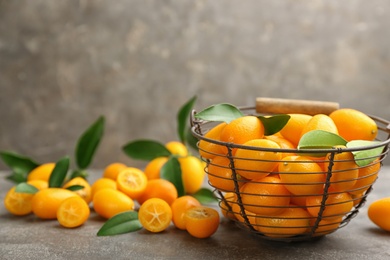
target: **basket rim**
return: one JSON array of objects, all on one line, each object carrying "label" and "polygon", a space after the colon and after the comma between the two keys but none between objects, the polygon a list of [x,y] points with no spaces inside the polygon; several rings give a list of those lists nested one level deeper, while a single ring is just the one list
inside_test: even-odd
[{"label": "basket rim", "polygon": [[[354,147],[321,148],[317,149],[312,148],[308,149],[302,149],[276,148],[278,149],[270,148],[249,146],[245,145],[226,142],[208,138],[203,135],[200,131],[202,126],[213,123],[216,123],[212,121],[200,120],[195,119],[196,110],[192,110],[191,117],[191,134],[199,140],[202,140],[219,145],[225,146],[231,149],[239,148],[242,149],[262,151],[291,153],[310,154],[338,153],[345,152],[354,152],[373,149],[381,147],[385,148],[389,145],[390,141],[390,121],[384,119],[379,117],[367,114],[371,118],[375,121],[378,127],[378,132],[381,131],[388,134],[387,138],[384,140],[380,140],[376,139],[374,143],[370,145]],[[256,108],[251,106],[244,107],[239,107],[240,110],[253,110]],[[385,149],[382,153],[386,153],[388,149]],[[385,125],[381,127],[378,123]],[[260,115],[262,114],[256,113],[255,115]]]}]

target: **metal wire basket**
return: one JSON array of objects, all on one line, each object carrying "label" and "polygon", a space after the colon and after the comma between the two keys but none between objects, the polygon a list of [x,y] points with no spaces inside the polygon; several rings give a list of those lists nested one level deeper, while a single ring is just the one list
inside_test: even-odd
[{"label": "metal wire basket", "polygon": [[[387,155],[389,150],[388,146],[390,142],[390,122],[375,116],[370,116],[376,123],[378,127],[377,143],[373,145],[355,148],[311,149],[306,150],[290,149],[278,149],[264,148],[227,143],[205,137],[206,133],[218,123],[195,119],[196,111],[193,110],[191,116],[191,132],[199,141],[203,140],[218,145],[226,147],[227,153],[213,155],[230,160],[227,166],[220,165],[213,159],[202,158],[207,164],[205,171],[209,178],[209,183],[214,189],[219,202],[220,209],[225,216],[236,222],[238,226],[265,239],[285,242],[310,240],[327,235],[347,225],[357,214],[366,201],[366,197],[371,191],[383,161]],[[247,180],[239,175],[235,164],[239,158],[233,154],[233,149],[242,149],[268,152],[291,153],[306,156],[311,159],[299,163],[312,163],[313,154],[327,154],[327,156],[315,160],[320,165],[326,165],[322,169],[324,180],[317,183],[312,183],[308,185],[322,185],[323,191],[319,194],[295,194],[291,193],[275,194],[267,192],[261,193],[252,193],[245,191],[242,187],[247,184],[256,185],[273,185],[275,183],[265,182],[263,178]],[[331,175],[340,174],[351,169],[344,169],[338,172],[334,167],[335,163],[339,163],[335,158],[338,153],[360,151],[373,149],[379,147],[383,148],[381,153],[373,158],[375,166],[367,175],[343,180],[334,181]],[[363,181],[364,185],[340,191],[332,189],[332,185],[347,181]],[[217,176],[208,170],[212,167],[224,167],[230,173],[226,176]],[[210,182],[210,178],[219,179],[220,181],[231,182],[232,189],[227,190]],[[269,204],[261,204],[264,198],[268,198],[271,202],[286,198],[290,199],[288,205],[281,206],[277,202]],[[257,112],[255,107],[241,107],[240,110],[246,115],[264,115]],[[253,213],[255,207],[267,210],[279,209],[279,213],[271,214],[259,212]],[[297,183],[281,182],[277,184],[301,187],[304,188],[307,183]],[[275,170],[267,177],[287,175],[292,173]],[[303,172],[298,174],[318,174],[318,172]],[[289,215],[288,211],[294,211],[300,214]],[[285,163],[283,159],[275,162],[280,164]],[[308,203],[309,200],[318,202],[313,204]],[[360,171],[367,166],[357,168]],[[342,196],[343,200],[334,199]],[[251,197],[250,204],[246,198]],[[206,153],[209,151],[201,150],[200,152]],[[339,208],[344,210],[333,210]],[[307,213],[301,214],[304,210]]]}]

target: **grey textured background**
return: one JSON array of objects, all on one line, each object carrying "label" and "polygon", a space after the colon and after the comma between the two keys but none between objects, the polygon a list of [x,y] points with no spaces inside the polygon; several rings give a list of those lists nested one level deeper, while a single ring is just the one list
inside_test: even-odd
[{"label": "grey textured background", "polygon": [[[31,157],[40,162],[55,161],[67,153],[72,157],[76,141],[80,134],[102,114],[107,118],[105,135],[91,167],[100,168],[113,161],[122,161],[132,165],[140,165],[124,155],[120,148],[129,141],[140,138],[148,138],[166,142],[176,138],[176,111],[192,96],[197,95],[197,110],[219,102],[228,102],[238,105],[253,105],[257,96],[337,101],[344,107],[352,107],[390,120],[390,29],[390,1],[384,0],[367,1],[361,0],[274,0],[208,0],[187,1],[179,0],[130,0],[102,1],[77,0],[61,1],[39,0],[0,0],[0,150],[11,150]],[[0,162],[0,170],[6,166]]]}]

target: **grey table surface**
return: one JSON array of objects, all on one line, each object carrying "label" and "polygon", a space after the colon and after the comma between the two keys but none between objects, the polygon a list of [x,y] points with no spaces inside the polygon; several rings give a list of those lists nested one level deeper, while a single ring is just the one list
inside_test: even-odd
[{"label": "grey table surface", "polygon": [[[0,206],[0,259],[185,259],[313,259],[390,259],[390,232],[385,232],[374,225],[368,218],[367,213],[368,205],[373,201],[380,198],[390,196],[390,167],[384,165],[364,207],[360,209],[359,213],[348,225],[329,235],[317,240],[302,242],[276,242],[262,239],[238,227],[234,223],[222,218],[218,231],[211,237],[207,239],[199,239],[191,237],[188,233],[177,229],[172,224],[165,232],[154,234],[141,230],[136,232],[107,237],[97,237],[96,233],[105,221],[92,211],[90,218],[82,227],[74,229],[66,229],[61,227],[56,220],[41,220],[32,215],[21,217],[16,217],[7,212],[2,202]],[[0,175],[0,198],[3,202],[7,190],[14,184],[4,179],[8,172],[2,171]],[[89,177],[91,181],[101,176],[101,171],[92,171]]]}]

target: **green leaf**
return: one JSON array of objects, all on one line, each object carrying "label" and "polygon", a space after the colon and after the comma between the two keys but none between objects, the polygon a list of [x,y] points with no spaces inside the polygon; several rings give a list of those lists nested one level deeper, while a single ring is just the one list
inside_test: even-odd
[{"label": "green leaf", "polygon": [[98,146],[102,138],[104,131],[105,118],[102,115],[98,120],[91,125],[81,136],[77,142],[75,154],[77,166],[81,169],[86,169],[90,164],[92,160]]},{"label": "green leaf", "polygon": [[[384,146],[380,146],[378,147],[366,150],[352,151],[352,153],[354,156],[355,161],[358,166],[363,167],[369,164],[377,159],[381,154],[383,152]],[[356,148],[377,145],[381,142],[375,141],[354,140],[349,142],[346,145],[347,148]]]},{"label": "green leaf", "polygon": [[6,178],[8,179],[18,183],[26,181],[28,173],[32,171],[35,168],[39,166],[39,163],[38,163],[27,157],[20,155],[16,153],[5,151],[1,151],[0,156],[3,162],[11,169],[12,173],[11,175]]},{"label": "green leaf", "polygon": [[191,195],[196,198],[201,204],[205,204],[214,203],[218,201],[213,192],[209,189],[205,188],[202,188],[195,193]]},{"label": "green leaf", "polygon": [[25,182],[27,181],[27,177],[26,174],[16,173],[18,172],[14,172],[12,173],[5,178],[15,183],[20,183]]},{"label": "green leaf", "polygon": [[174,184],[177,190],[178,194],[179,197],[183,195],[185,195],[184,185],[183,184],[182,177],[182,173],[181,169],[180,164],[177,158],[173,156],[171,156],[168,160],[162,167],[160,171],[160,177],[169,181]]},{"label": "green leaf", "polygon": [[[335,146],[340,145],[346,145],[347,141],[340,136],[336,134],[329,132],[321,130],[314,130],[309,132],[308,132],[302,136],[300,140],[298,145],[298,149],[304,150],[305,149],[330,149]],[[310,154],[312,156],[321,157],[326,155],[326,153],[315,153],[317,152]]]},{"label": "green leaf", "polygon": [[171,152],[161,143],[156,141],[150,140],[136,140],[131,142],[130,142],[123,147],[123,152],[124,150],[125,154],[134,159],[137,159],[149,161],[153,159],[158,157],[169,156],[171,155]]},{"label": "green leaf", "polygon": [[64,181],[68,171],[70,161],[68,156],[61,158],[56,164],[50,176],[49,181],[49,187],[62,187]]},{"label": "green leaf", "polygon": [[83,170],[73,170],[73,171],[69,179],[72,179],[77,177],[81,177],[85,179],[89,176],[88,175],[87,171]]},{"label": "green leaf", "polygon": [[142,225],[138,219],[138,213],[135,211],[125,211],[114,216],[107,220],[104,224],[99,230],[97,234],[97,236],[109,236],[127,233],[136,231],[142,229]]},{"label": "green leaf", "polygon": [[196,114],[195,113],[195,118],[208,121],[222,121],[228,123],[233,120],[235,119],[243,116],[243,114],[238,108],[233,105],[225,103],[221,103],[223,104],[219,104],[211,106],[203,110]]},{"label": "green leaf", "polygon": [[82,185],[73,185],[66,188],[67,189],[71,191],[75,191],[83,189],[85,187]]},{"label": "green leaf", "polygon": [[187,129],[190,114],[196,100],[196,96],[192,98],[180,108],[178,113],[177,116],[177,122],[178,126],[177,127],[177,131],[179,138],[182,143],[185,143],[186,139],[186,135],[188,134]]},{"label": "green leaf", "polygon": [[36,187],[25,182],[23,182],[16,185],[15,190],[15,192],[22,193],[36,194],[35,193],[39,190]]},{"label": "green leaf", "polygon": [[264,126],[265,133],[263,134],[267,135],[265,136],[272,135],[278,132],[286,125],[289,120],[291,116],[289,115],[283,114],[279,114],[281,115],[267,116],[268,117],[262,116],[258,116],[258,117],[263,124]]},{"label": "green leaf", "polygon": [[192,148],[195,152],[199,153],[199,148],[198,150],[197,144],[199,140],[193,135],[192,136],[191,128],[188,128],[187,130],[188,132],[186,136],[186,143],[188,144],[189,148]]}]

